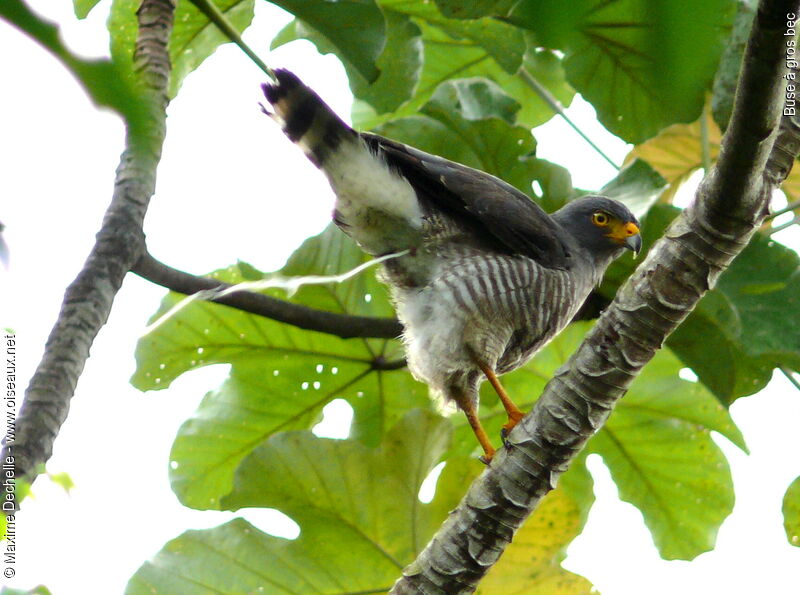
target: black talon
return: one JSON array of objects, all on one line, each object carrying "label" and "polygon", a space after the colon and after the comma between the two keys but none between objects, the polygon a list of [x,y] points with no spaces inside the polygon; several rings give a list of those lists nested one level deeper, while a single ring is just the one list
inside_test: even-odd
[{"label": "black talon", "polygon": [[504,427],[503,427],[500,432],[501,436],[502,444],[503,442],[504,447],[509,448],[511,446],[508,440],[508,437],[510,433],[510,431]]}]

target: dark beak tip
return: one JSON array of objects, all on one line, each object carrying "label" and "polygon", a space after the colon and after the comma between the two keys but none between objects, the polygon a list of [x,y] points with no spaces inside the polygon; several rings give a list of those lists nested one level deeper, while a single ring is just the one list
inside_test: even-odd
[{"label": "dark beak tip", "polygon": [[624,244],[626,248],[634,252],[634,254],[638,254],[641,250],[642,245],[642,241],[641,236],[638,234],[629,237],[625,240]]}]

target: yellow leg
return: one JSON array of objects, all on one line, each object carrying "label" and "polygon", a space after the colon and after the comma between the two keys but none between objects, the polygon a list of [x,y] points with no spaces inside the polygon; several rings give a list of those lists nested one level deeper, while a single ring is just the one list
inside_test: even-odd
[{"label": "yellow leg", "polygon": [[482,426],[475,407],[471,400],[465,398],[463,399],[457,399],[458,406],[463,410],[470,425],[476,437],[484,451],[484,455],[480,457],[481,461],[488,465],[491,461],[495,453],[495,450],[490,441],[487,434]]},{"label": "yellow leg", "polygon": [[525,414],[515,405],[506,392],[495,373],[490,367],[479,362],[478,365],[489,381],[495,390],[505,409],[508,417],[508,421],[503,427],[503,438],[507,435]]}]

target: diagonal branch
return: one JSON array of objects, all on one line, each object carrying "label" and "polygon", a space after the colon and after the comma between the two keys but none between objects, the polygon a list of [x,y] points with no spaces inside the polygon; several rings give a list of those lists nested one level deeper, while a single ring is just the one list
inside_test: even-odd
[{"label": "diagonal branch", "polygon": [[[211,301],[307,330],[321,332],[344,338],[398,338],[402,332],[402,327],[397,319],[349,315],[319,310],[251,291],[237,291],[237,292],[214,298]],[[232,285],[214,279],[195,276],[173,268],[157,260],[146,252],[133,268],[132,272],[154,283],[179,293],[189,295],[206,290],[228,288]]]},{"label": "diagonal branch", "polygon": [[786,39],[787,14],[798,12],[798,0],[762,0],[751,32],[730,125],[724,138],[719,159],[697,191],[695,203],[678,217],[626,283],[568,363],[557,372],[534,407],[510,435],[510,446],[497,454],[490,467],[473,483],[464,499],[417,558],[394,585],[392,593],[470,593],[503,552],[517,530],[608,416],[638,373],[746,245],[766,215],[770,192],[786,175],[800,147],[796,124],[786,117],[781,120],[781,141],[776,143],[785,87]]},{"label": "diagonal branch", "polygon": [[144,251],[143,219],[155,186],[156,170],[165,133],[165,115],[170,65],[167,44],[172,25],[174,6],[173,0],[144,0],[137,12],[139,29],[134,56],[134,67],[141,85],[141,100],[146,106],[146,126],[128,127],[126,145],[117,170],[114,191],[95,245],[78,275],[66,290],[60,313],[46,344],[44,354],[28,386],[16,423],[16,437],[3,445],[2,460],[13,457],[16,479],[33,482],[40,468],[52,454],[53,443],[67,415],[71,399],[95,337],[107,320],[115,296],[126,274]]}]

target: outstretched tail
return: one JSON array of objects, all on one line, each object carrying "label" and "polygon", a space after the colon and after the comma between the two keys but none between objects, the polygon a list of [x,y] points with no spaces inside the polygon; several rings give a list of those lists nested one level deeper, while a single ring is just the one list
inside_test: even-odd
[{"label": "outstretched tail", "polygon": [[423,214],[415,191],[407,179],[388,166],[380,148],[370,149],[360,134],[342,121],[320,97],[289,70],[275,69],[276,82],[262,85],[264,93],[274,112],[262,107],[263,111],[279,123],[287,137],[300,146],[310,160],[325,173],[337,197],[333,219],[370,254],[383,254],[405,249],[418,242],[423,220]]}]

